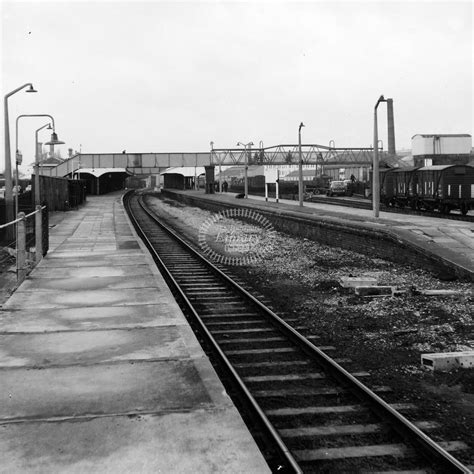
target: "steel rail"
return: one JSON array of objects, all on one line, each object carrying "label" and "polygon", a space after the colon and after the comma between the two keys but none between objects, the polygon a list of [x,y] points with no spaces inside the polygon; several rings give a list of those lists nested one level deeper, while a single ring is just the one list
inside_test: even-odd
[{"label": "steel rail", "polygon": [[[276,430],[266,416],[216,341],[213,337],[187,297],[157,252],[132,213],[129,213],[131,219],[133,220],[135,227],[149,249],[152,253],[155,260],[164,274],[165,279],[170,283],[188,309],[199,326],[200,334],[205,336],[208,343],[212,346],[212,350],[217,354],[221,362],[245,398],[247,403],[258,418],[261,424],[277,447],[280,455],[287,464],[286,469],[290,468],[291,472],[302,474],[303,472]],[[138,201],[144,212],[165,231],[171,234],[173,238],[177,238],[168,228],[156,220],[156,216],[153,215],[139,199]],[[133,192],[132,190],[123,197],[128,207],[130,196]],[[186,250],[192,249],[183,240],[179,239],[180,246],[184,244]]]},{"label": "steel rail", "polygon": [[[235,282],[211,262],[187,244],[180,236],[157,220],[155,215],[143,206],[144,211],[181,245],[211,269],[215,273],[251,301],[268,317],[278,326],[310,356],[314,358],[325,367],[338,382],[349,387],[358,398],[369,403],[373,410],[382,418],[388,421],[398,434],[404,439],[408,439],[411,444],[417,447],[429,462],[436,460],[439,466],[443,466],[447,472],[473,474],[470,470],[407,419],[331,358],[324,353],[246,290]],[[198,315],[200,324],[205,325]],[[214,341],[220,353],[225,356]],[[205,329],[210,337],[214,340],[210,333]],[[249,396],[253,398],[249,392]]]}]

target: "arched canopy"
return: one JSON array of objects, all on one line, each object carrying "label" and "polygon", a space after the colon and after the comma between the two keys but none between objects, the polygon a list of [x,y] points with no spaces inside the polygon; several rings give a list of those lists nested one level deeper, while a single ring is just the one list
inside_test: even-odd
[{"label": "arched canopy", "polygon": [[129,175],[130,173],[124,168],[81,168],[76,170],[75,169],[74,174],[82,173],[86,174],[90,174],[98,178],[108,173],[125,173]]}]

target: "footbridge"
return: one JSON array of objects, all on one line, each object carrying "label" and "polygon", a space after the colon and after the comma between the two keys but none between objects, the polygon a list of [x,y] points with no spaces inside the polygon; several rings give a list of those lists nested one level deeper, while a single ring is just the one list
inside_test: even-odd
[{"label": "footbridge", "polygon": [[[58,165],[50,167],[40,166],[40,174],[55,177],[65,177],[86,179],[90,181],[95,192],[106,192],[116,189],[123,188],[126,178],[130,176],[145,176],[156,175],[171,167],[199,167],[208,165],[229,166],[264,165],[280,165],[297,164],[299,160],[299,146],[294,144],[283,144],[275,146],[252,148],[213,148],[207,152],[161,153],[128,153],[78,154],[67,159]],[[373,159],[373,148],[343,148],[313,144],[301,144],[301,158],[304,165],[314,164],[321,169],[331,167],[370,167]],[[380,148],[381,159],[384,153]]]},{"label": "footbridge", "polygon": [[[191,167],[204,166],[212,164],[224,166],[235,166],[248,164],[273,165],[299,163],[299,145],[287,144],[268,147],[254,148],[232,148],[212,149],[208,152],[162,153],[78,154],[53,167],[46,167],[40,166],[40,174],[59,177],[72,177],[80,173],[92,172],[96,177],[108,173],[124,173],[128,175],[144,175],[157,174],[170,167]],[[312,144],[301,144],[302,160],[304,164],[336,164],[342,166],[362,166],[371,164],[373,157],[373,148],[341,148]]]}]

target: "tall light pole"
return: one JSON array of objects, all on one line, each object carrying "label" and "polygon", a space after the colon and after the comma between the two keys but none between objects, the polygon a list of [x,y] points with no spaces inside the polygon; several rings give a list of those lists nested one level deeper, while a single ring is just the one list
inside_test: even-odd
[{"label": "tall light pole", "polygon": [[248,159],[247,148],[249,148],[254,145],[253,141],[246,144],[239,142],[238,141],[237,146],[243,146],[244,148],[245,159],[244,174],[244,198],[247,199],[248,197]]},{"label": "tall light pole", "polygon": [[35,205],[41,205],[40,194],[40,188],[39,169],[39,165],[40,159],[39,152],[38,133],[43,129],[50,126],[49,122],[35,131],[35,165],[34,169],[35,179]]},{"label": "tall light pole", "polygon": [[[11,153],[10,144],[9,115],[8,117],[8,98],[17,92],[29,86],[26,92],[37,92],[31,83],[27,83],[23,85],[5,95],[4,100],[4,131],[5,153],[5,196],[6,218],[6,222],[9,222],[13,220],[13,210],[12,187]],[[14,237],[10,226],[6,228],[7,239]]]},{"label": "tall light pole", "polygon": [[210,163],[212,166],[213,162],[213,149],[214,143],[212,140],[210,143]]},{"label": "tall light pole", "polygon": [[264,145],[263,140],[260,140],[259,145],[259,164],[264,165]]},{"label": "tall light pole", "polygon": [[[216,157],[218,161],[219,172],[218,189],[218,190],[221,194],[222,192],[222,184],[221,173],[222,171],[221,166],[222,162],[221,159],[217,158],[217,155]],[[211,146],[211,153],[213,152],[213,148],[214,142],[210,142]]]},{"label": "tall light pole", "polygon": [[[22,114],[16,118],[15,129],[15,139],[16,161],[16,174],[15,187],[16,191],[15,198],[15,220],[19,212],[18,211],[18,167],[19,161],[18,157],[21,156],[19,151],[18,142],[18,131],[19,127],[18,126],[20,118],[29,117],[47,117],[51,119],[52,125],[50,123],[49,129],[55,130],[55,124],[54,119],[51,115],[47,114]],[[36,156],[36,151],[37,145],[35,141],[35,158]]]},{"label": "tall light pole", "polygon": [[380,200],[379,161],[378,152],[378,142],[377,111],[378,105],[382,102],[387,102],[387,101],[382,94],[378,99],[374,109],[374,128],[373,151],[373,161],[372,190],[373,212],[375,218],[379,218]]},{"label": "tall light pole", "polygon": [[301,138],[301,128],[305,126],[302,121],[299,126],[298,133],[299,158],[299,179],[298,188],[299,202],[299,206],[303,206],[303,186],[304,188],[303,179],[303,167],[302,169],[303,161],[302,157]]},{"label": "tall light pole", "polygon": [[81,166],[81,160],[82,148],[82,144],[80,144],[79,156],[78,161],[78,168],[77,179],[80,180]]},{"label": "tall light pole", "polygon": [[[36,149],[35,156],[35,205],[41,205],[40,189],[39,166],[40,162],[38,136],[38,132],[43,129],[47,127],[51,128],[49,122],[36,130],[35,135],[35,151]],[[49,145],[53,146],[66,143],[58,140],[57,134],[53,131],[50,142],[44,144]]]}]

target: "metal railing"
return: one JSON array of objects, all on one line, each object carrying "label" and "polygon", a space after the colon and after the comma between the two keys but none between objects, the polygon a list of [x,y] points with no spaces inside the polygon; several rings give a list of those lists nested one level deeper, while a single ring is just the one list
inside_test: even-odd
[{"label": "metal railing", "polygon": [[23,281],[27,275],[41,260],[46,254],[49,248],[49,223],[47,207],[37,205],[35,211],[27,214],[23,212],[19,212],[16,220],[0,225],[0,231],[5,232],[5,229],[9,228],[13,225],[15,229],[14,234],[16,237],[14,241],[9,243],[4,243],[1,249],[0,266],[0,274],[11,271],[14,266],[15,270],[17,285]]}]

